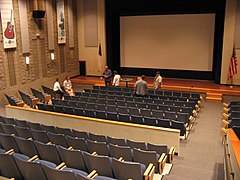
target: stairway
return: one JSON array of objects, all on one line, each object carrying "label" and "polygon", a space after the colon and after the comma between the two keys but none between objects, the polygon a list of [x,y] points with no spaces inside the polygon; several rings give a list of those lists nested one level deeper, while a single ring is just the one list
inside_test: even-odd
[{"label": "stairway", "polygon": [[206,100],[208,101],[221,102],[222,100],[222,94],[221,93],[207,92],[206,95]]}]

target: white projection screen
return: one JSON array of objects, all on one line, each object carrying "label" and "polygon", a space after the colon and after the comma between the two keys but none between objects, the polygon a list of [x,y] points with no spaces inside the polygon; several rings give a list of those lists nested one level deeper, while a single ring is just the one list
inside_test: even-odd
[{"label": "white projection screen", "polygon": [[215,14],[185,14],[183,15],[171,15],[137,16],[124,16],[120,17],[120,63],[121,67],[140,68],[168,69],[181,70],[212,71],[214,36]]}]

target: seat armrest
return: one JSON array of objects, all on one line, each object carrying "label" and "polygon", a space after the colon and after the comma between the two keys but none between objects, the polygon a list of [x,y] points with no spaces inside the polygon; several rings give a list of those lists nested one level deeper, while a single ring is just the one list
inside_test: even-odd
[{"label": "seat armrest", "polygon": [[9,149],[11,150],[6,151],[5,154],[9,154],[10,155],[14,153],[14,149]]},{"label": "seat armrest", "polygon": [[223,114],[223,118],[224,120],[228,120],[228,116],[229,118],[228,114],[224,113]]},{"label": "seat armrest", "polygon": [[158,171],[160,175],[161,174],[162,174],[164,168],[167,158],[166,154],[164,153],[163,152],[158,161],[159,167]]},{"label": "seat armrest", "polygon": [[168,154],[169,156],[169,163],[173,164],[172,163],[173,159],[176,149],[173,147],[171,147]]},{"label": "seat armrest", "polygon": [[144,180],[152,180],[153,178],[153,176],[155,171],[155,167],[151,162],[146,169],[143,175],[144,176]]},{"label": "seat armrest", "polygon": [[226,108],[228,108],[228,104],[227,103],[223,103],[223,106]]},{"label": "seat armrest", "polygon": [[28,162],[32,162],[39,159],[38,156],[39,155],[35,155],[29,159],[28,158]]},{"label": "seat armrest", "polygon": [[66,167],[66,165],[63,161],[62,163],[58,165],[55,169],[61,170]]},{"label": "seat armrest", "polygon": [[228,114],[229,109],[225,107],[224,106],[223,111],[225,114]]},{"label": "seat armrest", "polygon": [[222,122],[222,128],[223,128],[227,129],[229,124],[229,122],[223,119]]},{"label": "seat armrest", "polygon": [[93,179],[97,176],[98,176],[98,174],[96,170],[93,170],[89,175],[88,173],[87,177]]}]

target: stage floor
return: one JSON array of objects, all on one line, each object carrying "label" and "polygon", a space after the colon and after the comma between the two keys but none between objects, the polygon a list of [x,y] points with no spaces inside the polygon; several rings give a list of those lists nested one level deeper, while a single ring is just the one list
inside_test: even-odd
[{"label": "stage floor", "polygon": [[[215,83],[211,81],[197,80],[176,79],[170,78],[164,78],[163,81],[163,85],[162,89],[165,90],[171,90],[186,91],[190,92],[209,93],[218,93],[224,95],[234,95],[239,96],[240,94],[240,86],[234,86],[220,85]],[[71,81],[75,83],[83,84],[94,85],[104,86],[104,80],[99,77],[85,76],[80,76],[72,78],[71,77]],[[135,82],[136,82],[137,78],[136,76],[122,76],[122,78],[131,78],[134,80],[130,82],[127,84],[130,86],[134,86]],[[153,78],[146,77],[146,81],[148,84],[148,88],[153,88],[152,84],[153,82]],[[126,82],[122,82],[121,81],[120,86],[125,86]]]}]

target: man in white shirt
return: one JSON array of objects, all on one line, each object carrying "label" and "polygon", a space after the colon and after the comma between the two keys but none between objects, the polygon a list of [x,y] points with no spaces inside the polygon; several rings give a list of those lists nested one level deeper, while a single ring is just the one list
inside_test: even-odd
[{"label": "man in white shirt", "polygon": [[57,79],[56,77],[56,82],[54,84],[54,89],[53,87],[54,92],[60,95],[60,99],[62,99],[62,98],[64,94],[64,93],[61,88],[59,81],[58,77]]},{"label": "man in white shirt", "polygon": [[121,76],[116,72],[118,71],[114,71],[114,77],[112,85],[115,86],[119,86],[121,78]]},{"label": "man in white shirt", "polygon": [[157,70],[156,75],[154,79],[153,85],[155,90],[156,90],[160,87],[162,86],[162,78],[159,71],[158,72]]}]

